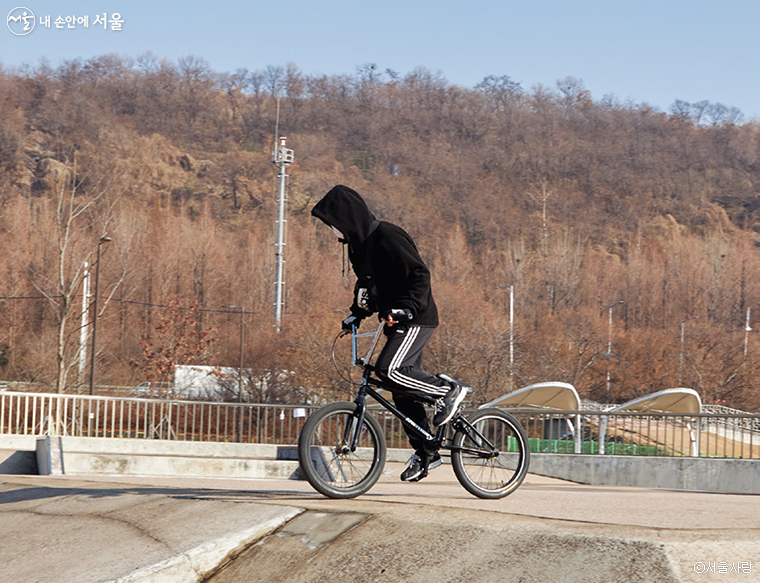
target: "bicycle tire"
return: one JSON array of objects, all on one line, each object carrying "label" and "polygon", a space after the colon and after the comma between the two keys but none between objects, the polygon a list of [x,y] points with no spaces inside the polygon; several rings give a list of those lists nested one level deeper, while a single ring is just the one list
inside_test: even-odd
[{"label": "bicycle tire", "polygon": [[453,437],[451,458],[454,472],[461,485],[470,493],[480,498],[495,499],[504,497],[512,493],[520,486],[528,471],[530,459],[530,450],[527,435],[517,419],[504,411],[491,408],[476,411],[466,419],[499,451],[494,451],[483,444],[483,440],[464,424],[460,424]]},{"label": "bicycle tire", "polygon": [[346,424],[355,422],[356,404],[348,402],[337,402],[322,407],[308,418],[299,436],[298,453],[300,467],[307,480],[313,488],[327,497],[339,499],[353,498],[367,492],[379,479],[384,467],[386,456],[386,447],[384,435],[377,420],[368,414],[365,415],[361,431],[355,451],[340,451]]}]

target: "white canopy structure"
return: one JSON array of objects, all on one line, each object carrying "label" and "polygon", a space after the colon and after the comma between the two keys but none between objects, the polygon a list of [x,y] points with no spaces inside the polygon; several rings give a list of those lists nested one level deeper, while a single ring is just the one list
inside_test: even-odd
[{"label": "white canopy structure", "polygon": [[[560,411],[577,412],[580,408],[580,399],[574,385],[562,382],[544,382],[532,384],[509,393],[481,406],[481,409],[495,406],[543,411]],[[580,435],[580,417],[576,412],[575,417],[575,425],[563,415],[543,418],[543,433],[545,439],[563,439],[568,435],[574,435],[574,452],[579,453],[581,448]]]},{"label": "white canopy structure", "polygon": [[[660,391],[634,399],[623,404],[608,409],[607,413],[630,412],[637,412],[646,413],[650,412],[671,413],[687,416],[700,414],[702,410],[701,398],[697,392],[689,388],[673,388]],[[607,431],[608,417],[604,416],[601,420],[599,430],[599,453],[603,454],[605,449],[604,445]],[[689,422],[685,423],[690,436],[692,456],[698,456],[699,445]]]},{"label": "white canopy structure", "polygon": [[664,412],[688,415],[691,414],[700,414],[702,406],[701,399],[698,393],[692,389],[688,388],[673,388],[664,390],[631,400],[624,404],[612,408],[608,411]]},{"label": "white canopy structure", "polygon": [[580,406],[580,400],[577,392],[573,385],[561,382],[544,382],[530,385],[507,394],[481,406],[480,409],[497,406],[525,409],[550,409],[560,411],[578,411]]}]

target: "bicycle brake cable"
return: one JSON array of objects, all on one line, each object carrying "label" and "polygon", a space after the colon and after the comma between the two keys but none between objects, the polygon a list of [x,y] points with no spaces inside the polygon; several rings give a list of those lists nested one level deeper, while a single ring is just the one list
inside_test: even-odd
[{"label": "bicycle brake cable", "polygon": [[339,377],[344,381],[352,385],[358,386],[360,383],[353,381],[349,373],[348,379],[344,375],[344,371],[342,371],[338,364],[336,357],[336,347],[338,339],[339,339],[346,335],[342,332],[337,335],[333,341],[331,351],[332,360]]}]

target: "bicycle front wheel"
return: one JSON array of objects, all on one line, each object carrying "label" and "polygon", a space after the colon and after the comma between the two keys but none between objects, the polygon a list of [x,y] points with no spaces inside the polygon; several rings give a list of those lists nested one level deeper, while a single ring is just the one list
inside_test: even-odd
[{"label": "bicycle front wheel", "polygon": [[493,499],[505,497],[515,491],[523,481],[528,471],[530,455],[529,445],[526,433],[517,419],[506,412],[496,409],[484,409],[475,412],[467,418],[467,423],[460,423],[455,433],[452,444],[452,466],[458,480],[465,489],[477,497]]},{"label": "bicycle front wheel", "polygon": [[352,498],[367,492],[378,480],[384,467],[386,456],[385,440],[379,423],[367,413],[358,431],[355,447],[351,448],[351,440],[357,429],[356,405],[348,402],[336,402],[321,408],[311,415],[304,425],[299,437],[298,452],[300,467],[309,483],[319,492],[331,498]]}]

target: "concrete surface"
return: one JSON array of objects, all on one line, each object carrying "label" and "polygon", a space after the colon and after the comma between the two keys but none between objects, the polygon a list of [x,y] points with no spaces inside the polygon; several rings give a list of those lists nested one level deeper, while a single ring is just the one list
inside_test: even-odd
[{"label": "concrete surface", "polygon": [[530,582],[559,581],[569,583],[760,581],[760,496],[581,485],[530,475],[518,491],[503,500],[487,501],[471,497],[456,481],[448,463],[432,472],[427,479],[414,485],[397,481],[403,464],[389,463],[380,482],[367,494],[354,500],[337,501],[321,497],[304,481],[136,477],[0,476],[0,582],[152,582],[263,583],[269,581],[376,581],[399,582],[412,580]]}]

